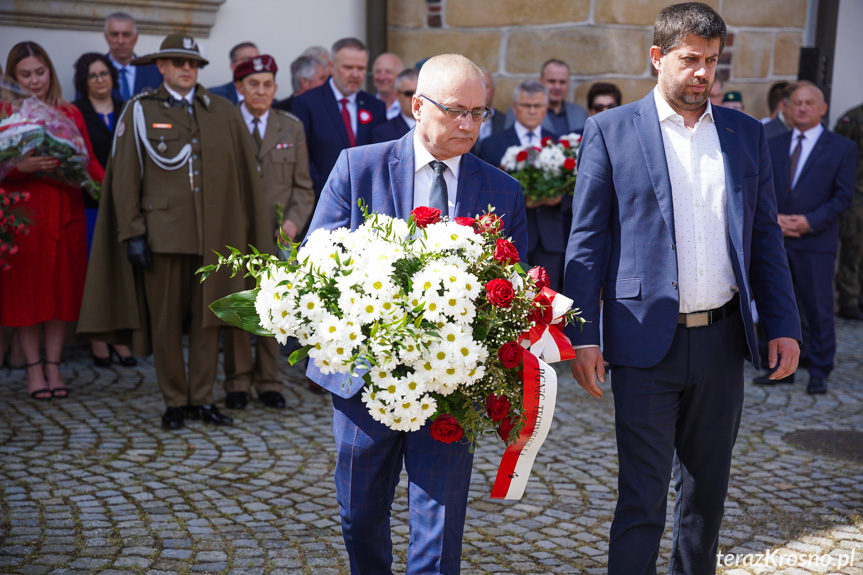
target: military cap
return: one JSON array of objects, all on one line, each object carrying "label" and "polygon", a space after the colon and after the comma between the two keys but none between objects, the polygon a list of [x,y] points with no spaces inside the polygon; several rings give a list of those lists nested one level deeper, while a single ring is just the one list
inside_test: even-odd
[{"label": "military cap", "polygon": [[723,103],[728,102],[738,102],[742,103],[742,94],[738,91],[729,91],[724,94],[723,99]]},{"label": "military cap", "polygon": [[253,58],[245,61],[237,65],[233,72],[233,78],[234,82],[238,82],[247,76],[258,73],[262,73],[266,72],[271,73],[275,76],[278,69],[277,65],[273,57],[265,54]]},{"label": "military cap", "polygon": [[167,36],[162,43],[158,52],[140,57],[131,61],[131,64],[137,66],[153,64],[157,59],[185,58],[199,62],[199,67],[203,67],[209,63],[206,59],[202,57],[198,45],[192,36],[176,33]]}]

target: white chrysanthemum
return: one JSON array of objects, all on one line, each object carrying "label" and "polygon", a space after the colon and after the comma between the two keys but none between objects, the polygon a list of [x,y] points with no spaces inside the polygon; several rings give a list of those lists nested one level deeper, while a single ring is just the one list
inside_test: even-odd
[{"label": "white chrysanthemum", "polygon": [[409,365],[421,357],[420,349],[414,341],[410,339],[404,339],[399,342],[400,346],[397,353],[400,362]]},{"label": "white chrysanthemum", "polygon": [[375,385],[379,388],[377,395],[378,399],[384,403],[389,405],[393,405],[402,399],[403,395],[400,387],[398,378],[390,375],[389,377],[373,381]]},{"label": "white chrysanthemum", "polygon": [[372,323],[380,318],[381,314],[381,302],[372,296],[362,296],[356,305],[352,315],[362,324],[367,324]]},{"label": "white chrysanthemum", "polygon": [[420,408],[420,412],[426,419],[430,417],[437,409],[437,403],[435,399],[427,394],[419,399]]},{"label": "white chrysanthemum", "polygon": [[323,302],[317,294],[312,291],[301,296],[298,303],[298,310],[301,315],[314,323],[318,323],[325,316],[326,312]]},{"label": "white chrysanthemum", "polygon": [[562,171],[563,164],[566,158],[559,146],[546,146],[539,152],[537,160],[537,165],[547,176],[556,177],[560,175]]},{"label": "white chrysanthemum", "polygon": [[416,419],[420,414],[421,410],[421,404],[417,401],[405,398],[398,402],[393,407],[393,413],[395,417],[399,418],[403,421],[409,422]]},{"label": "white chrysanthemum", "polygon": [[438,379],[439,383],[446,388],[449,387],[459,387],[472,383],[469,379],[467,375],[469,371],[465,366],[455,363],[454,363],[447,366],[439,376]]},{"label": "white chrysanthemum", "polygon": [[570,144],[570,148],[574,153],[579,148],[582,138],[581,134],[571,133],[560,137],[558,141],[566,140]]},{"label": "white chrysanthemum", "polygon": [[400,379],[400,387],[404,398],[414,400],[427,392],[427,385],[415,374],[411,373]]},{"label": "white chrysanthemum", "polygon": [[521,167],[516,159],[518,154],[524,149],[520,146],[511,146],[507,148],[500,162],[501,167],[504,171],[511,172]]}]

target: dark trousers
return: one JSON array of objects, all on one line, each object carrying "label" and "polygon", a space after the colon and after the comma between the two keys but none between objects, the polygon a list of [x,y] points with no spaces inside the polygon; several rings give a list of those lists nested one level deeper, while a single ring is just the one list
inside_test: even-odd
[{"label": "dark trousers", "polygon": [[282,393],[284,389],[283,383],[279,380],[278,371],[278,364],[280,356],[279,344],[274,337],[256,336],[255,341],[255,354],[253,359],[251,337],[249,333],[238,328],[227,328],[223,333],[223,367],[225,375],[224,389],[226,393],[239,392],[249,393],[252,384],[259,394],[271,391]]},{"label": "dark trousers", "polygon": [[826,378],[833,369],[836,347],[833,308],[833,277],[836,258],[836,252],[810,252],[786,248],[790,270],[798,297],[798,305],[808,327],[808,354],[810,361],[808,370],[811,375],[817,375]]},{"label": "dark trousers", "polygon": [[729,479],[731,456],[739,426],[743,401],[743,366],[745,355],[745,335],[740,313],[706,327],[688,328],[678,326],[670,350],[657,367],[637,368],[614,365],[611,372],[619,461],[619,496],[611,528],[609,552],[609,575],[655,575],[661,537],[665,527],[668,486],[673,471],[677,496],[674,513],[674,528],[669,574],[701,575],[715,573],[718,537]]},{"label": "dark trousers", "polygon": [[359,394],[346,400],[333,394],[334,416],[334,433],[337,452],[335,483],[344,540],[349,557],[352,574],[375,575],[390,574],[393,557],[390,524],[390,512],[403,464],[409,476],[408,496],[410,537],[406,572],[412,575],[427,574],[458,574],[460,570],[462,540],[473,457],[467,446],[457,442],[445,444],[432,439],[427,425],[415,432],[393,431],[372,419],[361,399]]},{"label": "dark trousers", "polygon": [[[204,313],[213,313],[203,304],[203,286],[195,272],[202,264],[203,258],[193,254],[152,254],[152,263],[150,271],[144,273],[145,291],[151,322],[154,363],[160,389],[167,407],[213,404],[213,387],[217,370],[218,352],[218,327],[203,327]],[[183,326],[186,317],[190,316],[189,339],[189,374],[187,379],[182,342]]]}]

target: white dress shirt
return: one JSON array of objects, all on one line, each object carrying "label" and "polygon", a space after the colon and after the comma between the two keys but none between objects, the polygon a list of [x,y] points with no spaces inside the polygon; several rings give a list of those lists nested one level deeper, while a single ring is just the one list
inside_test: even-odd
[{"label": "white dress shirt", "polygon": [[329,80],[329,85],[331,88],[335,97],[339,114],[341,115],[341,104],[340,100],[344,98],[348,99],[347,109],[350,115],[353,133],[356,139],[357,131],[358,112],[357,103],[357,92],[345,97],[336,86],[332,77]]},{"label": "white dress shirt", "polygon": [[797,163],[796,170],[792,181],[791,188],[794,189],[809,156],[814,148],[816,143],[823,133],[824,129],[823,124],[819,123],[804,132],[800,132],[795,126],[792,131],[791,144],[789,150],[789,156],[792,154],[797,144],[799,136],[802,134],[804,137],[801,143],[801,153]]},{"label": "white dress shirt", "polygon": [[[240,105],[241,114],[250,134],[253,133],[255,126],[255,117],[244,105]],[[259,119],[258,129],[261,139],[263,140],[266,134],[267,125],[269,113],[269,108]]]},{"label": "white dress shirt", "polygon": [[166,84],[164,84],[166,91],[176,100],[185,100],[190,107],[193,107],[193,101],[195,93],[195,87],[193,86],[190,90],[185,96],[181,95]]},{"label": "white dress shirt", "polygon": [[725,170],[721,147],[709,100],[705,111],[691,130],[684,125],[684,118],[675,112],[655,87],[654,97],[658,113],[668,171],[672,190],[675,243],[678,266],[679,312],[690,313],[718,308],[729,301],[738,290],[729,250]]},{"label": "white dress shirt", "polygon": [[386,113],[386,117],[388,121],[397,117],[401,114],[401,109],[399,100],[395,99],[391,105],[387,108]]},{"label": "white dress shirt", "polygon": [[[517,135],[522,146],[526,146],[529,145],[537,147],[541,147],[541,133],[542,129],[541,125],[536,126],[533,130],[529,130],[519,122],[515,120],[514,127]],[[528,134],[534,134],[532,139]]]},{"label": "white dress shirt", "polygon": [[[429,205],[430,190],[434,175],[434,171],[429,164],[435,158],[427,151],[419,140],[416,131],[413,139],[415,162],[415,166],[413,203],[414,207]],[[447,186],[448,214],[450,220],[454,220],[457,195],[459,171],[461,156],[457,156],[443,161],[449,167],[444,173],[444,180]]]}]

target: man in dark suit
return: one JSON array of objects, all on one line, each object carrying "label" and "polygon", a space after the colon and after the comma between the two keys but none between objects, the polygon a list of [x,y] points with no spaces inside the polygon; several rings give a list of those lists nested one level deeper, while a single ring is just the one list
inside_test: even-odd
[{"label": "man in dark suit", "polygon": [[826,380],[833,367],[836,344],[833,313],[833,278],[839,240],[839,218],[853,201],[856,171],[856,149],[851,142],[826,130],[820,122],[828,110],[820,89],[809,82],[799,82],[791,85],[786,113],[793,127],[791,131],[771,139],[769,145],[773,168],[778,210],[778,222],[782,230],[790,268],[808,329],[807,342],[810,360],[807,393],[820,394],[827,392]]},{"label": "man in dark suit", "polygon": [[[310,229],[358,228],[364,218],[356,203],[362,198],[369,211],[407,219],[415,206],[430,205],[453,217],[474,215],[494,205],[517,249],[523,254],[527,242],[522,191],[517,181],[467,153],[477,138],[481,121],[488,112],[480,69],[461,55],[442,55],[429,59],[420,70],[417,91],[411,104],[417,128],[399,140],[343,151],[321,195]],[[364,379],[322,374],[311,360],[307,374],[332,393],[337,457],[335,478],[342,528],[352,573],[391,573],[393,557],[389,518],[395,490],[404,461],[410,484],[410,535],[405,572],[458,574],[472,460],[472,455],[464,443],[445,444],[431,439],[427,426],[415,432],[396,432],[372,419],[360,397]]]},{"label": "man in dark suit", "polygon": [[[539,81],[548,90],[549,104],[549,109],[543,124],[543,128],[560,136],[576,133],[581,134],[588,115],[586,110],[573,102],[568,102],[566,98],[569,92],[570,74],[570,69],[567,63],[554,57],[542,65]],[[512,126],[515,118],[513,109],[510,109],[506,119],[506,127]]]},{"label": "man in dark suit", "polygon": [[[238,44],[233,47],[229,53],[230,63],[230,67],[232,75],[238,65],[259,56],[259,51],[254,43],[246,41]],[[235,106],[242,101],[242,96],[237,89],[234,80],[219,86],[209,88],[210,92],[228,99]]]},{"label": "man in dark suit", "polygon": [[291,80],[293,92],[291,96],[282,100],[275,102],[272,107],[276,109],[288,112],[292,112],[292,107],[294,98],[304,93],[325,83],[329,77],[328,68],[328,64],[310,55],[304,54],[295,59],[291,64]]},{"label": "man in dark suit", "polygon": [[761,123],[746,115],[710,104],[707,99],[727,32],[724,21],[712,8],[698,2],[665,7],[656,19],[650,57],[658,76],[658,86],[642,100],[597,114],[586,121],[573,204],[573,223],[567,255],[564,293],[583,309],[584,329],[566,329],[579,355],[570,363],[575,378],[586,391],[599,398],[605,377],[605,359],[611,366],[619,463],[619,496],[610,534],[609,575],[653,575],[665,526],[668,483],[673,471],[677,493],[669,573],[714,573],[732,452],[742,412],[744,358],[759,364],[750,300],[755,297],[769,340],[769,362],[777,379],[794,372],[798,361],[799,320],[776,211],[770,155]]},{"label": "man in dark suit", "polygon": [[412,115],[411,102],[416,91],[418,72],[414,67],[400,71],[395,81],[395,92],[400,111],[398,116],[375,128],[372,134],[372,143],[379,143],[399,139],[415,126],[416,122]]},{"label": "man in dark suit", "polygon": [[[135,95],[147,90],[156,90],[162,83],[162,76],[156,65],[140,66],[131,65],[131,61],[135,58],[134,49],[138,39],[138,35],[134,18],[125,12],[116,12],[109,15],[105,21],[105,38],[109,46],[108,56],[118,73],[118,80],[112,92],[112,96],[114,100],[124,101]],[[76,99],[84,96],[84,94],[76,94]]]},{"label": "man in dark suit", "polygon": [[360,40],[352,38],[338,40],[333,46],[333,72],[328,82],[296,98],[293,103],[293,112],[304,124],[309,151],[311,172],[317,199],[342,150],[371,143],[371,134],[374,128],[386,121],[385,105],[373,95],[361,90],[368,65],[368,51]]},{"label": "man in dark suit", "polygon": [[[562,290],[564,261],[572,213],[571,197],[560,197],[537,202],[527,201],[528,249],[528,264],[544,267],[549,275],[550,287],[558,292]],[[509,147],[516,146],[527,146],[540,147],[544,138],[557,139],[556,135],[542,127],[548,108],[547,89],[537,81],[527,81],[517,86],[513,95],[513,104],[516,120],[513,126],[486,139],[481,146],[480,157],[493,166],[500,167],[501,160]]]}]

